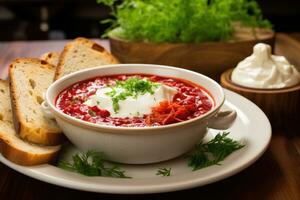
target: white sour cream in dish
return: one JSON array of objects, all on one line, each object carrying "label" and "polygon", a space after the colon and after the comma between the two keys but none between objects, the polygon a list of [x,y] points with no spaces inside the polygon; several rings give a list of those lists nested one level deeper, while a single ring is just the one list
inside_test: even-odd
[{"label": "white sour cream in dish", "polygon": [[235,83],[239,85],[252,88],[265,89],[275,89],[288,87],[296,85],[300,82],[300,75],[296,68],[288,62],[284,56],[277,56],[271,54],[271,47],[266,44],[260,43],[255,45],[253,49],[253,54],[242,61],[241,61],[233,71],[231,76],[231,80]]},{"label": "white sour cream in dish", "polygon": [[[90,96],[88,100],[84,104],[91,106],[96,106],[100,108],[104,108],[110,112],[110,117],[140,117],[146,114],[150,114],[152,108],[156,106],[161,102],[165,100],[172,101],[173,98],[177,91],[175,88],[170,87],[163,84],[159,84],[154,90],[152,94],[150,93],[146,93],[141,95],[135,96],[137,97],[130,96],[123,100],[119,101],[119,109],[117,113],[114,109],[112,98],[109,94],[113,89],[109,87],[100,88],[94,95]],[[115,88],[117,95],[125,90],[121,88]]]}]

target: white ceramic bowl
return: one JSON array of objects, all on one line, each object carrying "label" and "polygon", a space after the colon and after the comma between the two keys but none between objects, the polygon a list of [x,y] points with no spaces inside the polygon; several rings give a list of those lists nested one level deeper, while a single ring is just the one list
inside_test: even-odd
[{"label": "white ceramic bowl", "polygon": [[[60,127],[68,139],[76,146],[83,151],[90,150],[95,150],[103,152],[108,160],[122,163],[139,164],[143,164],[157,162],[171,159],[183,154],[192,149],[194,145],[200,141],[205,136],[208,126],[216,128],[228,128],[235,118],[235,112],[227,112],[217,115],[219,110],[223,104],[225,99],[223,91],[220,85],[211,79],[203,75],[187,70],[167,66],[144,64],[117,64],[115,65],[107,65],[76,72],[66,76],[54,82],[48,89],[45,96],[45,101],[42,105],[46,115],[49,117],[54,117]],[[91,123],[70,116],[64,113],[55,106],[55,100],[59,93],[66,88],[74,83],[98,76],[121,74],[134,74],[134,73],[158,75],[184,79],[197,84],[207,89],[211,94],[215,101],[215,106],[206,114],[190,120],[173,124],[155,127],[116,127]]]}]

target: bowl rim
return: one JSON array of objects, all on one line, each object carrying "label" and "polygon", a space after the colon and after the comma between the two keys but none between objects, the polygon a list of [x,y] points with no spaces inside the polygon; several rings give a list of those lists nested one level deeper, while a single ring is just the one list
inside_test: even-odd
[{"label": "bowl rim", "polygon": [[[144,134],[140,131],[146,131],[167,129],[174,128],[194,123],[200,120],[203,120],[214,115],[221,107],[225,101],[225,95],[222,87],[217,82],[210,78],[202,74],[189,70],[176,67],[163,65],[153,64],[136,64],[138,63],[130,64],[114,64],[97,66],[92,68],[89,68],[72,73],[65,76],[53,82],[48,88],[45,94],[45,100],[54,116],[54,118],[58,117],[61,119],[67,120],[70,123],[84,127],[100,130],[115,131],[131,131],[135,132],[139,130],[139,134]],[[142,66],[163,68],[172,70],[183,71],[187,73],[191,73],[200,77],[216,85],[221,96],[221,102],[206,113],[195,118],[171,124],[165,125],[156,126],[136,127],[132,127],[114,126],[103,124],[98,124],[90,122],[85,121],[71,116],[64,113],[53,104],[53,99],[50,99],[50,93],[56,86],[61,84],[68,79],[75,76],[79,76],[90,71],[97,71],[98,69],[117,68],[126,66],[127,67],[137,67],[142,65]],[[85,79],[70,83],[69,86],[65,86],[63,90],[75,83],[89,79],[90,78],[85,78]],[[54,93],[57,95],[53,95],[56,97],[62,90]],[[148,72],[150,74],[156,74]]]}]

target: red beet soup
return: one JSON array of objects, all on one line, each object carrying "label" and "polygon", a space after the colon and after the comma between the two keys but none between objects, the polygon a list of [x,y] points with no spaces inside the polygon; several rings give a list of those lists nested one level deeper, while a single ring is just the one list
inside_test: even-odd
[{"label": "red beet soup", "polygon": [[181,122],[200,116],[211,110],[214,106],[214,99],[206,89],[198,85],[186,80],[176,78],[145,74],[118,74],[120,75],[101,76],[86,80],[76,83],[65,89],[57,96],[55,104],[57,108],[66,114],[79,119],[89,122],[113,126],[132,127],[136,127],[159,126]]}]

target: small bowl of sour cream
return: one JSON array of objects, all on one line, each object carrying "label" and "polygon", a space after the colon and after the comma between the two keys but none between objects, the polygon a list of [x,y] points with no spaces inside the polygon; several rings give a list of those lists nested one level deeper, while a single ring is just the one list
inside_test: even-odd
[{"label": "small bowl of sour cream", "polygon": [[234,68],[223,73],[221,77],[221,85],[226,88],[241,94],[255,103],[263,110],[270,119],[271,122],[274,127],[283,127],[287,121],[293,121],[297,120],[297,117],[300,110],[300,74],[298,71],[284,56],[272,55],[272,50],[270,46],[262,43],[259,43],[254,46],[252,55],[251,55],[243,60]]}]

